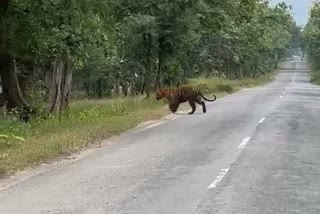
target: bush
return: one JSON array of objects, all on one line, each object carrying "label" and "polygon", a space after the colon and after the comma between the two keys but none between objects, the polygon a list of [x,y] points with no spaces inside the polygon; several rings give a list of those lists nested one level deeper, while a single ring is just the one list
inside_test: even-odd
[{"label": "bush", "polygon": [[216,86],[216,90],[219,92],[223,92],[232,93],[233,91],[232,85],[231,87],[229,84],[219,84]]},{"label": "bush", "polygon": [[311,82],[316,84],[319,85],[320,85],[320,72],[318,71],[314,71],[316,72],[312,72],[311,78]]}]

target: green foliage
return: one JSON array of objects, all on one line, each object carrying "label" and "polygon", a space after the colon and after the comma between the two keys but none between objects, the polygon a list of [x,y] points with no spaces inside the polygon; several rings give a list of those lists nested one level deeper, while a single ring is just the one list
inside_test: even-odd
[{"label": "green foliage", "polygon": [[302,44],[297,41],[299,29],[295,24],[290,13],[290,7],[283,3],[273,7],[261,0],[247,0],[204,1],[178,0],[171,1],[163,0],[129,0],[82,0],[78,1],[54,0],[40,1],[36,3],[32,0],[21,1],[13,0],[10,4],[6,15],[3,20],[10,37],[9,42],[10,51],[17,58],[29,61],[38,68],[38,73],[43,72],[50,63],[59,60],[72,62],[75,69],[73,85],[73,91],[84,91],[86,97],[109,97],[113,94],[119,94],[120,85],[127,95],[128,87],[133,94],[142,93],[148,89],[165,85],[177,85],[185,82],[187,78],[202,75],[213,75],[236,79],[261,76],[270,71],[276,66],[289,47],[296,47]]},{"label": "green foliage", "polygon": [[310,16],[307,25],[306,25],[303,33],[304,45],[306,48],[309,62],[311,63],[312,69],[315,74],[313,76],[313,81],[318,82],[319,77],[318,73],[320,72],[320,60],[319,62],[320,56],[320,25],[320,3],[318,2],[314,3],[310,11]]},{"label": "green foliage", "polygon": [[76,1],[57,0],[43,1],[36,3],[32,0],[24,1],[12,1],[9,7],[6,22],[12,34],[10,47],[12,52],[18,57],[33,58],[34,61],[45,62],[55,59],[66,59],[71,60],[77,65],[81,65],[88,55],[88,51],[95,46],[102,46],[107,49],[108,36],[105,29],[104,22],[99,15],[94,13],[91,2],[86,0]]},{"label": "green foliage", "polygon": [[216,87],[217,91],[223,92],[227,92],[230,93],[234,90],[233,89],[230,85],[224,84],[218,84]]}]

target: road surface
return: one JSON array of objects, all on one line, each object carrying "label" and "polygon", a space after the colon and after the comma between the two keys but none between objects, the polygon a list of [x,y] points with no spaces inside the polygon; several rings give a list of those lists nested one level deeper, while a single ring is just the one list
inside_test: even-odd
[{"label": "road surface", "polygon": [[207,113],[203,114],[197,109],[198,113],[193,115],[181,115],[175,119],[164,123],[158,123],[154,125],[120,137],[119,142],[103,148],[81,160],[28,179],[8,189],[0,191],[0,214],[161,214],[223,214],[273,214],[294,213],[305,214],[320,213],[320,87],[309,84],[309,77],[305,63],[297,60],[288,62],[275,81],[265,86],[243,90],[208,105]]}]

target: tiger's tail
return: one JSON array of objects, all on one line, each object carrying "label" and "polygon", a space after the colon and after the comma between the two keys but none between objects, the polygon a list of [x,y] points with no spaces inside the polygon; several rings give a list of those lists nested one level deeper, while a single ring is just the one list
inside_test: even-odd
[{"label": "tiger's tail", "polygon": [[211,102],[215,101],[217,98],[214,94],[213,97],[214,95],[214,99],[211,100],[205,97],[204,96],[203,94],[201,95],[204,100]]}]

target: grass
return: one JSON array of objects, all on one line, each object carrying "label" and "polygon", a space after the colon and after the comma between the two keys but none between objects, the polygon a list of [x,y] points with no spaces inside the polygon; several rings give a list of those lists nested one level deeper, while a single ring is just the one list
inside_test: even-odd
[{"label": "grass", "polygon": [[317,69],[316,66],[312,65],[314,64],[309,62],[307,63],[310,69],[310,73],[311,77],[310,82],[317,85],[320,85],[320,70]]},{"label": "grass", "polygon": [[269,74],[255,79],[251,78],[246,78],[239,80],[233,80],[218,78],[203,78],[193,79],[189,81],[190,84],[195,85],[200,85],[207,92],[205,93],[218,92],[223,92],[232,93],[242,88],[249,87],[253,87],[258,85],[267,83],[273,79],[273,74]]},{"label": "grass", "polygon": [[[36,166],[40,164],[72,153],[88,147],[92,143],[105,139],[135,127],[140,123],[149,120],[159,119],[169,113],[167,106],[165,108],[163,102],[158,102],[152,96],[149,100],[142,97],[129,97],[127,98],[121,98],[92,100],[80,100],[72,102],[68,111],[60,119],[56,117],[52,117],[45,120],[38,118],[34,119],[31,123],[25,124],[14,121],[12,116],[8,115],[0,117],[0,175],[12,174],[17,171]],[[205,89],[206,93],[218,93],[220,96],[224,94],[231,93],[243,87],[252,87],[270,80],[270,76],[257,79],[228,80],[217,78],[204,79],[204,78],[191,80],[189,84],[195,84],[200,85]]]},{"label": "grass", "polygon": [[320,85],[320,72],[319,71],[315,71],[311,73],[311,82],[315,84]]}]

